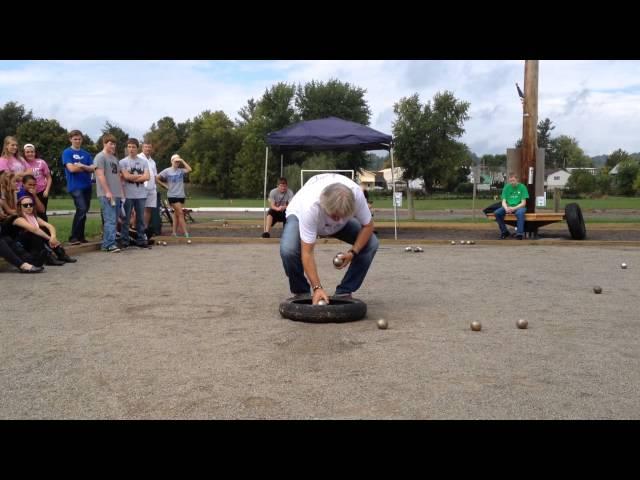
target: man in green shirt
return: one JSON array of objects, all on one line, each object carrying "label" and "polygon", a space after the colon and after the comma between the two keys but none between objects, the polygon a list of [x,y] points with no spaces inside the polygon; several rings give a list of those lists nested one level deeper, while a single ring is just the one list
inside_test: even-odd
[{"label": "man in green shirt", "polygon": [[517,218],[517,232],[516,239],[522,240],[524,232],[525,217],[526,209],[526,201],[529,197],[528,191],[525,185],[518,182],[517,174],[511,172],[509,175],[509,183],[505,184],[501,195],[502,201],[502,207],[495,211],[495,217],[500,229],[500,239],[504,239],[511,236],[504,222],[504,218],[506,214],[515,214]]}]

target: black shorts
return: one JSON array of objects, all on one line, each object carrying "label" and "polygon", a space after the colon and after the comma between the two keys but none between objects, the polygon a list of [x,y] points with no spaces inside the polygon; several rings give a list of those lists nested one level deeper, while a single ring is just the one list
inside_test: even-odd
[{"label": "black shorts", "polygon": [[168,200],[169,204],[181,203],[184,204],[185,202],[185,197],[168,197]]},{"label": "black shorts", "polygon": [[282,222],[284,225],[286,222],[286,210],[284,211],[276,211],[270,208],[267,215],[271,215],[273,220],[271,225],[275,225],[278,222]]}]

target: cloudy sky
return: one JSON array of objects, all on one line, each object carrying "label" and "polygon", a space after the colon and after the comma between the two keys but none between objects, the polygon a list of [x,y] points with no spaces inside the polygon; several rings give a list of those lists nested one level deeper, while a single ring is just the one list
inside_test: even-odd
[{"label": "cloudy sky", "polygon": [[[233,120],[249,98],[259,99],[266,89],[278,82],[305,83],[312,80],[325,81],[335,78],[366,90],[366,97],[372,112],[371,127],[391,135],[394,118],[393,105],[402,98],[417,93],[424,103],[439,91],[451,90],[458,99],[470,102],[470,119],[465,124],[466,132],[462,139],[477,155],[503,153],[521,136],[522,112],[515,85],[524,83],[524,60],[491,60],[450,61],[436,60],[347,61],[314,60],[198,61],[42,61],[0,61],[0,104],[15,100],[32,110],[35,117],[55,118],[68,130],[78,128],[96,139],[106,120],[118,125],[132,136],[140,137],[156,121],[164,116],[172,116],[178,123],[192,118],[204,110],[222,110]],[[539,65],[539,119],[550,118],[556,126],[553,135],[565,134],[576,138],[587,155],[607,154],[618,148],[631,152],[640,152],[640,61],[543,61]]]}]

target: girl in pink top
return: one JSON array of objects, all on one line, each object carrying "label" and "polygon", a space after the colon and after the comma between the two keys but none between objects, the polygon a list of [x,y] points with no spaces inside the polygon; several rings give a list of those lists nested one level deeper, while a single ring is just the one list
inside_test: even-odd
[{"label": "girl in pink top", "polygon": [[16,185],[19,190],[22,182],[22,177],[27,174],[33,174],[33,173],[22,157],[18,153],[18,143],[16,138],[12,136],[5,137],[1,156],[0,157],[0,170],[10,171],[14,173],[16,177]]},{"label": "girl in pink top", "polygon": [[45,210],[44,214],[39,214],[45,221],[49,220],[46,214],[46,210],[48,205],[48,197],[52,184],[52,177],[50,173],[50,170],[45,160],[38,158],[36,150],[33,144],[24,144],[23,150],[27,166],[31,169],[36,180],[36,188],[37,196],[44,206]]}]

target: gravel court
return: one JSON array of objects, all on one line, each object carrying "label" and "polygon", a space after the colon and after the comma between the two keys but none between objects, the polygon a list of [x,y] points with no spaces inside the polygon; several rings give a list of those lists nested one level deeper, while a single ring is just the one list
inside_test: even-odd
[{"label": "gravel court", "polygon": [[[366,319],[354,323],[316,325],[281,319],[277,304],[289,295],[276,244],[186,244],[109,254],[94,252],[79,255],[79,263],[50,268],[42,275],[0,274],[4,293],[0,329],[0,418],[174,418],[223,419],[246,418],[289,419],[326,418],[417,419],[640,419],[640,334],[637,327],[640,308],[640,253],[634,247],[540,246],[508,248],[491,245],[425,245],[423,253],[406,253],[403,246],[383,243],[361,290],[355,295],[369,305]],[[343,245],[321,243],[316,247],[322,281],[331,294],[343,273],[332,268],[331,260]],[[528,330],[517,330],[515,322],[520,316],[530,321]],[[472,332],[468,326],[474,319],[482,322],[482,332]],[[389,330],[377,330],[376,319],[388,319]],[[593,294],[595,284],[603,287],[602,295]]]}]

